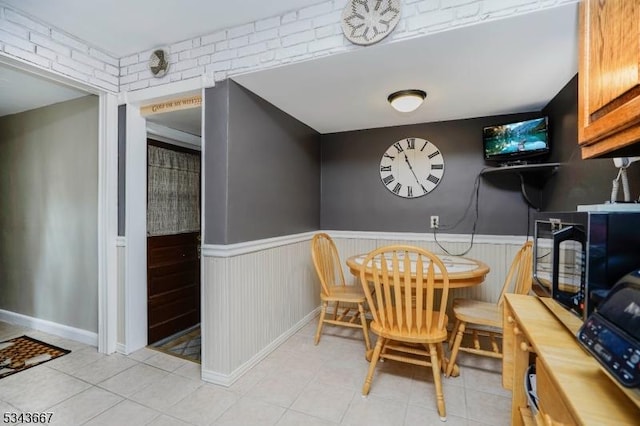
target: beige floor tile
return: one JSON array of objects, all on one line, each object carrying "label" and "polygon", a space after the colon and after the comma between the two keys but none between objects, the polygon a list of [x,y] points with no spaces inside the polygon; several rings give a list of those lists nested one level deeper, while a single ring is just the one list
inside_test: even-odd
[{"label": "beige floor tile", "polygon": [[203,383],[174,375],[168,375],[152,384],[152,386],[148,386],[130,396],[130,399],[146,406],[151,407],[160,411],[164,411],[202,385]]},{"label": "beige floor tile", "polygon": [[292,372],[290,373],[284,373],[267,376],[250,389],[246,394],[249,397],[262,400],[266,402],[288,408],[299,395],[312,378],[308,373],[302,373]]},{"label": "beige floor tile", "polygon": [[153,420],[161,414],[152,409],[129,400],[125,400],[104,412],[98,416],[85,423],[86,426],[119,426],[123,425],[132,426],[141,426],[149,424]]},{"label": "beige floor tile", "polygon": [[300,425],[309,426],[336,426],[340,423],[335,423],[305,414],[301,413],[292,410],[288,410],[276,424],[276,426],[302,426]]},{"label": "beige floor tile", "polygon": [[219,418],[211,424],[217,426],[267,426],[274,425],[278,422],[285,412],[284,408],[259,400],[247,397],[243,397],[237,403],[232,406]]},{"label": "beige floor tile", "polygon": [[150,349],[145,347],[138,350],[128,355],[127,356],[132,359],[138,361],[144,361],[149,358],[159,353],[158,351]]},{"label": "beige floor tile", "polygon": [[10,416],[15,413],[16,417],[21,411],[15,407],[14,407],[6,402],[0,400],[0,416],[0,420],[1,424],[6,425],[14,425],[18,423],[13,421],[12,421]]},{"label": "beige floor tile", "polygon": [[389,400],[373,396],[363,397],[360,395],[355,395],[340,425],[351,426],[397,426],[403,424],[406,413],[407,405],[397,401]]},{"label": "beige floor tile", "polygon": [[173,373],[181,376],[195,380],[200,380],[202,376],[201,373],[201,365],[197,363],[193,362],[188,362],[181,366],[177,368]]},{"label": "beige floor tile", "polygon": [[172,416],[194,425],[203,426],[209,425],[220,416],[239,399],[239,396],[232,392],[213,385],[203,385],[169,408],[163,411]]},{"label": "beige floor tile", "polygon": [[510,421],[511,399],[493,394],[479,391],[467,390],[466,396],[468,411],[468,420],[472,420],[489,424],[496,426],[509,425]]},{"label": "beige floor tile", "polygon": [[160,415],[154,419],[151,423],[148,423],[148,426],[192,426],[180,420],[166,415]]},{"label": "beige floor tile", "polygon": [[86,366],[105,357],[106,355],[97,352],[97,348],[93,347],[87,347],[80,350],[72,352],[47,363],[47,367],[53,368],[60,371],[70,374],[72,374]]},{"label": "beige floor tile", "polygon": [[503,397],[511,398],[511,391],[507,390],[502,387],[502,379],[501,374],[497,374],[495,372],[474,368],[463,368],[461,373],[461,377],[464,381],[465,388],[468,389],[478,390],[482,392],[492,393]]},{"label": "beige floor tile", "polygon": [[0,387],[0,400],[4,401],[23,411],[43,411],[89,388],[91,385],[59,371],[48,368],[43,364],[2,379]]},{"label": "beige floor tile", "polygon": [[144,363],[169,372],[172,372],[183,366],[190,361],[189,361],[160,352],[156,352],[155,354],[147,358],[143,361]]},{"label": "beige floor tile", "polygon": [[171,373],[145,364],[138,364],[100,383],[100,387],[123,396],[128,397],[159,381]]},{"label": "beige floor tile", "polygon": [[92,363],[87,365],[76,371],[72,374],[76,377],[93,384],[97,384],[114,376],[138,364],[137,362],[128,358],[127,357],[116,353],[104,357]]},{"label": "beige floor tile", "polygon": [[349,406],[352,399],[355,394],[355,390],[341,387],[339,381],[331,385],[322,383],[315,382],[308,385],[290,407],[293,410],[336,423],[340,422]]},{"label": "beige floor tile", "polygon": [[71,426],[80,425],[110,408],[124,399],[114,394],[95,387],[92,387],[80,393],[49,409],[53,414],[50,425]]},{"label": "beige floor tile", "polygon": [[446,418],[446,422],[441,421],[439,414],[436,410],[430,410],[424,407],[409,405],[404,423],[405,426],[425,425],[436,426],[440,425],[443,426],[467,426],[467,420],[463,417],[453,415],[447,412]]},{"label": "beige floor tile", "polygon": [[[432,377],[422,378],[413,378],[409,400],[409,404],[423,407],[430,410],[437,410],[435,387]],[[466,418],[467,414],[466,398],[465,397],[466,389],[461,386],[451,385],[449,380],[442,378],[443,391],[447,413]]]}]

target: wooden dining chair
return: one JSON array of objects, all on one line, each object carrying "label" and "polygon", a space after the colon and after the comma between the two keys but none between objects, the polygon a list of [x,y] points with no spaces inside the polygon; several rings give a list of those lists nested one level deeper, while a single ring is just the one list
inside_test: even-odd
[{"label": "wooden dining chair", "polygon": [[[431,366],[435,384],[437,409],[442,421],[446,420],[446,411],[441,379],[441,371],[445,364],[442,344],[447,338],[447,316],[445,311],[449,289],[449,278],[444,264],[432,253],[422,248],[404,245],[390,245],[370,252],[364,260],[360,276],[362,286],[373,317],[370,328],[378,336],[362,391],[363,395],[368,395],[378,359],[389,359],[427,367]],[[442,276],[442,290],[435,290],[434,277],[436,273]]]},{"label": "wooden dining chair", "polygon": [[[502,335],[503,324],[502,315],[502,306],[506,292],[521,294],[527,294],[531,290],[533,269],[532,264],[532,241],[526,241],[517,253],[512,262],[504,283],[497,304],[470,299],[454,299],[452,307],[455,318],[455,322],[448,345],[451,350],[451,354],[445,375],[449,376],[456,371],[455,363],[459,351],[495,358],[502,358],[502,349],[498,342]],[[471,334],[471,343],[467,346],[462,345],[465,332]],[[488,342],[489,348],[482,346],[480,337],[484,337]]]},{"label": "wooden dining chair", "polygon": [[[365,307],[366,299],[361,287],[357,285],[346,285],[341,261],[335,244],[329,235],[325,233],[315,234],[312,240],[312,259],[321,284],[321,311],[315,336],[315,345],[319,343],[324,323],[335,325],[362,329],[365,342],[366,350],[370,351],[371,346],[365,314]],[[333,313],[328,316],[327,311],[329,304],[333,304]]]}]

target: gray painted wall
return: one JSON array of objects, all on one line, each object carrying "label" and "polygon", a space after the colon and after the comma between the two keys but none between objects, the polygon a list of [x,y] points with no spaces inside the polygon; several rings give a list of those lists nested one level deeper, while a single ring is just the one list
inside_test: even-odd
[{"label": "gray painted wall", "polygon": [[320,223],[320,163],[319,134],[315,131],[262,99],[233,81],[228,81],[206,91],[205,156],[205,200],[206,205],[205,242],[215,244],[228,244],[317,230]]},{"label": "gray painted wall", "polygon": [[97,333],[98,268],[97,264],[98,244],[97,236],[98,200],[98,97],[88,96],[39,109],[0,118],[0,249],[0,309],[35,317]]},{"label": "gray painted wall", "polygon": [[[541,112],[488,117],[323,135],[321,139],[322,153],[321,229],[337,230],[429,232],[429,216],[440,215],[440,233],[472,233],[474,210],[467,208],[478,174],[486,166],[482,152],[482,127],[497,124],[545,115],[549,116],[552,153],[546,161],[563,163],[556,173],[547,179],[535,175],[531,181],[543,189],[539,192],[530,192],[531,198],[547,211],[575,210],[577,205],[601,203],[610,198],[612,180],[618,174],[611,159],[582,160],[577,141],[577,79],[576,75]],[[402,199],[389,192],[380,181],[378,170],[381,156],[391,143],[410,136],[431,140],[445,156],[445,174],[437,189],[420,199]],[[531,217],[521,195],[519,178],[513,174],[500,174],[481,177],[479,197],[479,215],[476,232],[480,234],[511,235],[526,235]],[[632,165],[628,170],[632,197],[640,195],[640,165]]]}]

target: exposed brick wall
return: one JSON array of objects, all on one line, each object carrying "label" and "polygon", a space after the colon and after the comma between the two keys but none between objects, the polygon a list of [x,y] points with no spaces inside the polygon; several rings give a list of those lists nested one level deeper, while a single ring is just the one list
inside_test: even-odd
[{"label": "exposed brick wall", "polygon": [[119,92],[119,73],[120,65],[118,59],[74,37],[20,12],[14,10],[0,3],[0,54],[35,66],[114,93]]},{"label": "exposed brick wall", "polygon": [[[170,70],[163,78],[154,78],[148,70],[147,61],[152,51],[146,51],[121,58],[120,91],[132,91],[206,74],[218,81],[235,75],[366,47],[352,45],[343,35],[340,23],[342,11],[348,0],[328,0],[293,12],[248,23],[163,47],[169,52]],[[402,17],[395,30],[379,43],[390,43],[483,22],[519,15],[578,1],[574,0],[403,0]]]},{"label": "exposed brick wall", "polygon": [[[225,29],[162,47],[169,52],[170,70],[163,78],[154,78],[148,69],[148,60],[152,50],[141,52],[117,59],[64,32],[0,4],[0,54],[27,62],[38,67],[114,92],[133,91],[203,75],[212,76],[217,81],[239,74],[367,47],[353,45],[343,36],[340,24],[341,13],[348,0],[328,0],[303,9]],[[380,43],[392,43],[478,23],[519,15],[578,1],[574,0],[403,0],[402,17],[396,29]]]}]

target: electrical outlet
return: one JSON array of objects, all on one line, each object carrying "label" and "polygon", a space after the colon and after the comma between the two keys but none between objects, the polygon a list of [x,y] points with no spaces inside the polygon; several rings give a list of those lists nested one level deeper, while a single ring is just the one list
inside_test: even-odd
[{"label": "electrical outlet", "polygon": [[435,216],[435,215],[430,217],[430,229],[439,228],[439,216]]}]

